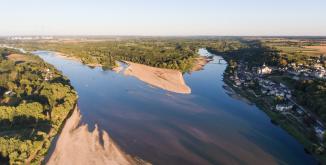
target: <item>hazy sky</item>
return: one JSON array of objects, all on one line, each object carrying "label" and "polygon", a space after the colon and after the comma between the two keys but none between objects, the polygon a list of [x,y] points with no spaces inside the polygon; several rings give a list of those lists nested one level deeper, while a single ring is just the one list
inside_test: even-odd
[{"label": "hazy sky", "polygon": [[0,35],[113,35],[326,35],[326,0],[0,0]]}]

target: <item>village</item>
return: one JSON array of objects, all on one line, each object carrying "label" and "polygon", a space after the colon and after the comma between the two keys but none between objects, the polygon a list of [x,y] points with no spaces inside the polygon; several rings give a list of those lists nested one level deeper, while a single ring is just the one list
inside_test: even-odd
[{"label": "village", "polygon": [[291,63],[282,68],[270,67],[264,64],[263,66],[249,68],[246,62],[240,60],[232,74],[229,74],[227,78],[231,81],[234,88],[240,89],[245,91],[254,97],[263,99],[264,103],[268,105],[269,110],[282,115],[296,125],[299,129],[307,134],[311,132],[316,136],[321,147],[317,148],[323,152],[323,143],[325,130],[325,126],[317,116],[308,110],[298,104],[293,96],[293,89],[291,89],[283,83],[277,82],[272,79],[272,75],[280,73],[283,75],[290,77],[295,80],[301,80],[319,79],[326,80],[325,68],[322,65],[319,59],[311,65],[306,65]]},{"label": "village", "polygon": [[325,55],[324,55],[319,58],[310,58],[309,61],[310,64],[292,63],[288,64],[286,67],[282,68],[278,68],[279,70],[284,71],[290,75],[292,75],[294,80],[305,79],[314,79],[314,78],[326,80],[326,71],[322,64],[323,61],[325,61]]}]

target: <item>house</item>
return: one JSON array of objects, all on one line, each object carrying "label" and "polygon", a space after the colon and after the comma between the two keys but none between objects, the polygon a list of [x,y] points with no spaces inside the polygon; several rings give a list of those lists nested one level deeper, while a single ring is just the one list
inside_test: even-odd
[{"label": "house", "polygon": [[288,99],[289,99],[293,96],[291,94],[287,94],[284,96]]},{"label": "house", "polygon": [[315,126],[314,129],[315,132],[317,137],[321,140],[323,140],[323,136],[325,131],[322,127],[318,126]]},{"label": "house", "polygon": [[11,97],[15,95],[16,93],[10,90],[11,91],[7,91],[3,94],[6,96],[7,96]]},{"label": "house", "polygon": [[301,79],[297,76],[293,76],[292,78],[293,80],[297,80],[297,81]]},{"label": "house", "polygon": [[286,86],[284,84],[280,83],[280,85],[282,88],[286,88]]},{"label": "house", "polygon": [[293,107],[293,105],[289,104],[277,104],[276,106],[276,110],[280,112],[286,111],[292,109]]},{"label": "house", "polygon": [[236,81],[235,79],[235,84],[236,86],[240,86],[241,84],[241,82],[238,78]]},{"label": "house", "polygon": [[271,74],[272,73],[272,69],[264,64],[263,66],[258,68],[257,71],[258,74],[263,74],[261,75],[267,74]]},{"label": "house", "polygon": [[304,111],[302,109],[298,108],[296,108],[296,112],[301,116],[304,115]]},{"label": "house", "polygon": [[314,76],[317,78],[323,78],[326,74],[324,71],[316,71],[315,73],[314,71]]}]

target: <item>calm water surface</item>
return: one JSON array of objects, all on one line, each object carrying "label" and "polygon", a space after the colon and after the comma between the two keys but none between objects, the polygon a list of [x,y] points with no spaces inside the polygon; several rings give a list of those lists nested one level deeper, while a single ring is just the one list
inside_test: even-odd
[{"label": "calm water surface", "polygon": [[[305,153],[302,145],[280,128],[272,124],[267,115],[254,106],[228,96],[223,86],[223,73],[226,67],[225,61],[218,63],[221,57],[214,55],[214,60],[205,66],[204,70],[184,75],[185,80],[192,90],[191,95],[176,94],[150,86],[133,77],[125,76],[121,73],[116,73],[112,71],[104,71],[100,68],[91,68],[80,63],[55,56],[50,52],[37,50],[36,54],[59,69],[69,78],[79,94],[79,105],[83,118],[83,122],[88,123],[91,127],[98,124],[101,129],[106,130],[122,149],[133,156],[137,156],[154,164],[262,164],[316,164],[313,158]],[[199,54],[207,56],[212,55],[202,48]]]}]

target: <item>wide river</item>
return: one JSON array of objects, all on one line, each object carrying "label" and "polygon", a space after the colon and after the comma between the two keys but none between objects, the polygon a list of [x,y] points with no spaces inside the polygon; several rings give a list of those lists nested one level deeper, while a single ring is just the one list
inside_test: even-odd
[{"label": "wide river", "polygon": [[[316,164],[315,160],[304,152],[303,146],[287,133],[277,126],[272,124],[268,116],[255,106],[229,96],[224,88],[223,75],[226,65],[222,58],[214,55],[214,60],[207,64],[203,70],[184,75],[186,83],[192,90],[191,94],[177,94],[153,87],[133,77],[111,71],[105,71],[98,67],[91,68],[78,62],[59,57],[50,52],[37,50],[36,54],[63,72],[71,81],[78,93],[79,97],[78,105],[83,117],[83,122],[89,124],[90,129],[94,129],[94,124],[98,124],[100,129],[107,131],[110,135],[126,153],[139,157],[154,164],[168,165],[193,164],[199,165],[210,164],[298,164]],[[204,56],[213,56],[206,49],[202,49],[198,52]]]}]

